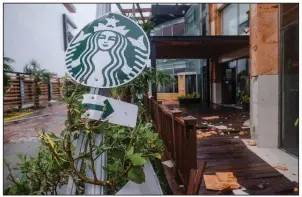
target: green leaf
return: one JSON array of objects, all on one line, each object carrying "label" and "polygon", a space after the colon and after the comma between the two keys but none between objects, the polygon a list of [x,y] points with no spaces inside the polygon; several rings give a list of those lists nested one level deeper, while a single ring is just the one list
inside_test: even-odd
[{"label": "green leaf", "polygon": [[294,127],[297,127],[299,123],[299,118],[297,118],[294,125],[296,126]]},{"label": "green leaf", "polygon": [[53,133],[50,133],[49,136],[50,137],[54,139],[58,139],[56,140],[60,139]]},{"label": "green leaf", "polygon": [[150,129],[148,128],[152,128],[153,124],[152,126],[152,123],[147,123],[145,126],[145,128]]},{"label": "green leaf", "polygon": [[147,161],[143,157],[142,158],[140,154],[135,153],[135,154],[129,157],[131,161],[134,166],[141,166],[145,165]]},{"label": "green leaf", "polygon": [[121,163],[120,159],[116,160],[113,164],[109,164],[108,167],[108,168],[110,171],[114,171],[114,172],[118,171],[119,167],[120,167]]},{"label": "green leaf", "polygon": [[66,130],[63,130],[60,134],[61,137],[63,137],[70,131]]},{"label": "green leaf", "polygon": [[160,160],[161,160],[161,154],[157,153],[153,153],[155,154],[150,154],[150,156],[154,157]]},{"label": "green leaf", "polygon": [[145,182],[145,175],[143,170],[142,167],[132,167],[128,172],[128,179],[138,184],[140,184],[144,182]]},{"label": "green leaf", "polygon": [[126,155],[128,157],[132,156],[134,152],[134,147],[132,146],[127,150]]}]

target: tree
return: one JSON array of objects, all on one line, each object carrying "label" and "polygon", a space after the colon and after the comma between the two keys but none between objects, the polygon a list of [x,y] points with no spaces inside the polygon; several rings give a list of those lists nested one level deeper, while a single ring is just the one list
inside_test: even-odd
[{"label": "tree", "polygon": [[130,82],[122,86],[115,88],[110,88],[111,96],[116,99],[120,99],[127,102],[133,102],[137,100],[137,96],[145,94],[147,94],[149,89],[149,84],[152,85],[159,85],[164,86],[169,85],[173,83],[175,83],[175,79],[169,74],[164,71],[160,70],[146,68],[140,75]]},{"label": "tree", "polygon": [[9,79],[10,77],[4,72],[13,72],[14,70],[11,64],[12,63],[16,62],[11,58],[7,57],[3,57],[3,71],[4,71],[3,75],[3,79],[4,89],[6,89],[9,85]]},{"label": "tree", "polygon": [[55,75],[54,73],[50,73],[49,71],[45,69],[41,69],[40,64],[35,60],[31,60],[30,63],[25,66],[23,70],[26,73],[30,74],[30,75],[34,80],[34,107],[37,108],[39,107],[39,98],[41,94],[41,89],[40,85],[43,81],[46,82],[51,76]]}]

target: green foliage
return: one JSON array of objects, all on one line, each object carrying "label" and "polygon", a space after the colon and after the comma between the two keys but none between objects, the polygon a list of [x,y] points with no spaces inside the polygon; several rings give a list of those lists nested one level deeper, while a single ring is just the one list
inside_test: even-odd
[{"label": "green foliage", "polygon": [[5,90],[8,86],[9,88],[9,80],[10,78],[7,73],[4,72],[13,72],[14,70],[12,65],[10,64],[16,62],[11,58],[7,57],[3,57],[3,72],[4,70],[3,77],[3,85]]},{"label": "green foliage", "polygon": [[[14,179],[13,184],[7,191],[8,194],[56,194],[56,188],[66,182],[68,176],[72,176],[76,182],[78,192],[80,192],[82,186],[86,183],[101,185],[108,188],[112,193],[117,191],[130,180],[139,183],[144,182],[145,176],[143,168],[148,159],[151,160],[160,159],[164,149],[163,144],[156,133],[152,129],[152,124],[144,122],[144,113],[143,106],[139,104],[139,122],[135,128],[130,128],[117,125],[113,125],[105,122],[83,119],[81,117],[86,110],[81,104],[83,99],[82,94],[88,93],[77,85],[70,96],[62,96],[67,105],[67,118],[64,129],[59,136],[51,133],[46,133],[44,128],[37,127],[36,130],[42,142],[37,157],[31,157],[28,161],[26,157],[20,154],[21,162],[18,166],[22,174],[22,179]],[[101,181],[96,178],[88,178],[85,172],[89,166],[94,175],[96,173],[94,163],[95,160],[102,155],[106,150],[108,154],[108,164],[105,169],[108,175],[108,181]],[[75,147],[71,145],[79,136],[79,131],[84,132],[89,146],[86,152],[82,153],[76,158],[74,152]],[[96,136],[105,132],[105,140],[99,144],[95,141]],[[83,160],[83,166],[79,171],[74,164],[78,160]],[[86,165],[87,160],[94,164],[92,165]]]},{"label": "green foliage", "polygon": [[150,69],[145,69],[140,75],[130,82],[122,86],[116,88],[112,88],[110,89],[111,95],[113,98],[118,99],[129,102],[131,102],[131,98],[134,97],[133,102],[137,101],[138,100],[137,95],[142,95],[147,93],[149,88],[149,84],[152,85],[157,85],[166,86],[175,83],[175,79],[169,74],[164,71],[160,70]]},{"label": "green foliage", "polygon": [[[10,187],[6,189],[5,194],[8,195],[28,195],[32,194],[41,195],[45,194],[48,195],[53,194],[57,194],[57,189],[63,185],[67,183],[68,178],[68,174],[65,170],[69,168],[69,163],[64,162],[61,160],[58,162],[44,144],[39,149],[36,157],[29,156],[29,157],[20,153],[18,155],[20,161],[14,169],[20,171],[23,175],[19,178],[14,177],[12,170],[7,162],[5,160],[4,164],[9,170],[8,179],[13,183]],[[61,145],[56,144],[57,147]]]},{"label": "green foliage", "polygon": [[181,95],[178,96],[178,99],[199,99],[200,98],[200,94],[197,92],[195,92],[191,94]]}]

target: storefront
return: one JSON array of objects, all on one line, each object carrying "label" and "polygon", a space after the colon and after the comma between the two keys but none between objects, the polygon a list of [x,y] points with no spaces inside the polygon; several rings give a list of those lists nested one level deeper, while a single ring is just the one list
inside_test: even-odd
[{"label": "storefront", "polygon": [[280,15],[280,27],[280,53],[281,57],[280,62],[280,99],[281,107],[280,109],[281,113],[280,120],[281,124],[280,133],[279,147],[283,149],[289,153],[299,157],[299,128],[297,122],[299,115],[299,20],[299,4],[281,4]]}]

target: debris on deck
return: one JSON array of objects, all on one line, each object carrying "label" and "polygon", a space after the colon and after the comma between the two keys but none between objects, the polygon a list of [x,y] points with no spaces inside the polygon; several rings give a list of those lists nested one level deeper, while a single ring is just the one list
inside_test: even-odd
[{"label": "debris on deck", "polygon": [[251,140],[246,143],[250,146],[256,146],[256,142],[252,140]]},{"label": "debris on deck", "polygon": [[234,136],[234,139],[238,139],[240,137],[238,136]]},{"label": "debris on deck", "polygon": [[276,165],[272,167],[276,168],[274,169],[278,169],[283,171],[287,171],[288,169],[286,166]]},{"label": "debris on deck", "polygon": [[213,130],[214,131],[202,132],[201,130],[197,130],[197,138],[200,139],[204,137],[208,137],[212,135],[217,135],[217,132]]},{"label": "debris on deck", "polygon": [[204,117],[201,119],[206,120],[210,120],[219,119],[219,116],[210,116],[208,117]]},{"label": "debris on deck", "polygon": [[220,130],[224,130],[228,129],[227,126],[221,125],[220,126],[216,126],[214,127]]},{"label": "debris on deck", "polygon": [[247,132],[241,131],[240,130],[239,135],[243,135],[247,134]]},{"label": "debris on deck", "polygon": [[234,190],[232,189],[237,189],[241,188],[241,185],[239,185],[237,178],[234,176],[232,172],[216,172],[216,175],[204,175],[204,178],[206,189],[215,190],[220,190],[229,189],[227,188]]}]

